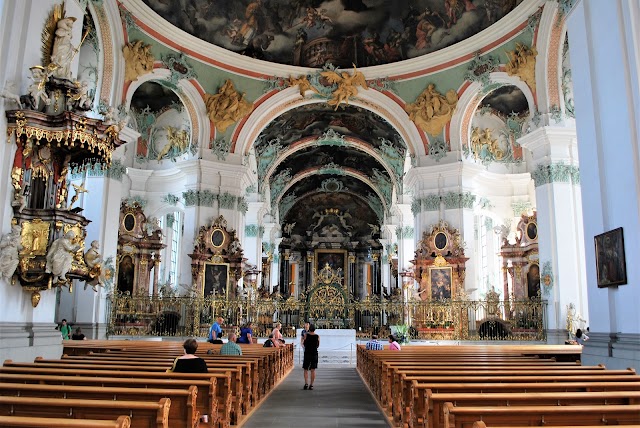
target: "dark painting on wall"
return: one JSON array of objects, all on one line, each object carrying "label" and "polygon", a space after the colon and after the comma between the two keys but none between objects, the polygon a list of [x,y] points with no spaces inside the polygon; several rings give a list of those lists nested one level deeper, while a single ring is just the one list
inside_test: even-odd
[{"label": "dark painting on wall", "polygon": [[226,297],[228,292],[229,270],[229,264],[223,264],[205,263],[203,290],[204,297],[219,297],[221,296]]},{"label": "dark painting on wall", "polygon": [[596,267],[597,277],[597,285],[601,288],[618,285],[627,284],[626,262],[625,257],[623,230],[621,227],[608,232],[595,236]]},{"label": "dark painting on wall", "polygon": [[317,250],[316,255],[316,269],[319,273],[319,271],[324,268],[328,265],[333,271],[338,271],[344,275],[345,265],[346,252],[338,250]]},{"label": "dark painting on wall", "polygon": [[431,300],[441,300],[450,299],[452,295],[452,267],[435,267],[429,269],[430,284],[431,296]]}]

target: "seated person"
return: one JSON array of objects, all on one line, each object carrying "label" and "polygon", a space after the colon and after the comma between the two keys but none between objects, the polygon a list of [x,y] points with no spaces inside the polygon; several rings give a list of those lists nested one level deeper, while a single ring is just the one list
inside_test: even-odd
[{"label": "seated person", "polygon": [[86,340],[86,337],[82,332],[80,327],[77,327],[75,331],[72,335],[71,339],[74,340]]},{"label": "seated person", "polygon": [[253,344],[253,339],[252,322],[249,321],[245,326],[241,328],[241,332],[240,336],[237,341],[237,343],[249,344]]},{"label": "seated person", "polygon": [[273,340],[273,334],[270,334],[268,339],[264,342],[263,347],[274,347],[276,346]]},{"label": "seated person", "polygon": [[184,351],[184,355],[176,358],[171,368],[167,370],[167,372],[186,373],[207,373],[208,371],[206,363],[202,358],[195,356],[198,346],[196,339],[190,338],[183,343]]},{"label": "seated person", "polygon": [[220,355],[242,355],[242,350],[240,346],[236,342],[237,337],[235,333],[230,333],[228,337],[228,342],[223,345],[220,350]]}]

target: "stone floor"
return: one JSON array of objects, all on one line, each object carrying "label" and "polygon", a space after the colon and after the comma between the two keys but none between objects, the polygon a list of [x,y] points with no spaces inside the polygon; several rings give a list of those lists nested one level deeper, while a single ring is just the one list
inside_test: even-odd
[{"label": "stone floor", "polygon": [[298,365],[277,387],[260,406],[243,424],[243,428],[294,427],[315,428],[342,427],[380,427],[388,428],[387,420],[381,412],[376,403],[354,368],[346,367],[320,367],[317,371],[317,376],[313,390],[303,390],[304,381],[302,370]]}]

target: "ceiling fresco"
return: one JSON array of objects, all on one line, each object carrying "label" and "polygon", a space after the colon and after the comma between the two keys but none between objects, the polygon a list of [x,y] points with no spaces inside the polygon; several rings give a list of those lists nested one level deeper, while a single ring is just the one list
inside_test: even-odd
[{"label": "ceiling fresco", "polygon": [[526,98],[523,92],[515,86],[511,85],[503,86],[493,91],[481,101],[481,108],[490,108],[495,114],[504,118],[513,115],[513,113],[520,117],[528,115],[529,111],[529,106]]},{"label": "ceiling fresco", "polygon": [[153,112],[158,112],[173,104],[180,104],[181,102],[177,95],[170,89],[158,83],[152,81],[148,81],[139,86],[136,90],[131,101],[131,108],[141,111],[148,107]]},{"label": "ceiling fresco", "polygon": [[314,103],[305,105],[288,111],[273,120],[264,130],[261,135],[263,143],[278,137],[282,145],[287,146],[303,138],[311,136],[319,137],[331,129],[342,135],[358,138],[377,148],[381,145],[380,138],[384,138],[392,142],[395,148],[404,155],[407,147],[395,129],[385,119],[370,111],[356,106],[346,106],[334,111],[334,108],[324,103]]},{"label": "ceiling fresco", "polygon": [[376,0],[248,0],[223,1],[201,0],[143,0],[146,4],[167,21],[200,39],[244,55],[277,63],[320,68],[327,63],[342,67],[379,65],[416,57],[447,47],[474,35],[496,22],[516,7],[523,0],[398,0],[394,1]]}]

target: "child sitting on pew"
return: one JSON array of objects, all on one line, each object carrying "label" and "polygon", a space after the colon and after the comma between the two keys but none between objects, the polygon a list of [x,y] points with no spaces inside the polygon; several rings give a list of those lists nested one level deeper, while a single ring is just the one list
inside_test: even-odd
[{"label": "child sitting on pew", "polygon": [[171,368],[167,370],[167,372],[186,373],[207,373],[208,371],[206,363],[202,358],[196,356],[195,353],[198,347],[198,342],[192,338],[186,340],[183,344],[185,352],[183,356],[176,358]]}]

